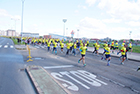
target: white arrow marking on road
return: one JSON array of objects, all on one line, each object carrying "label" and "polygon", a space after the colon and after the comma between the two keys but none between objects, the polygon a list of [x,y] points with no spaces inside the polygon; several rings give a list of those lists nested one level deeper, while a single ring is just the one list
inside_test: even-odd
[{"label": "white arrow marking on road", "polygon": [[46,69],[59,68],[64,68],[75,67],[72,65],[66,65],[62,66],[53,66],[43,67]]},{"label": "white arrow marking on road", "polygon": [[5,45],[4,48],[7,48],[8,46],[9,45]]},{"label": "white arrow marking on road", "polygon": [[10,48],[13,48],[13,45],[11,45]]}]

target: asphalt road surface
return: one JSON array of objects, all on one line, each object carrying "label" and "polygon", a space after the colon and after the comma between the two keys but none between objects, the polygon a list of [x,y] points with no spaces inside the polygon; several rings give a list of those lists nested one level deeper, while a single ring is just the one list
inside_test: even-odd
[{"label": "asphalt road surface", "polygon": [[67,58],[64,53],[60,53],[59,50],[57,55],[52,54],[51,52],[47,52],[47,48],[43,46],[39,46],[35,47],[38,49],[34,50],[31,50],[31,54],[33,61],[28,63],[26,61],[27,61],[28,52],[22,50],[19,52],[23,54],[24,60],[26,63],[26,66],[31,65],[37,65],[41,66],[47,70],[56,80],[70,92],[73,94],[140,94],[140,72],[135,71],[140,64],[140,62],[133,61],[127,60],[124,65],[120,65],[121,60],[120,62],[119,58],[112,57],[110,66],[106,66],[107,62],[100,60],[101,56],[95,56],[88,52],[86,55],[86,62],[87,66],[85,67],[84,68],[82,62],[78,64],[78,60],[81,56],[80,55],[74,56],[70,54]]},{"label": "asphalt road surface", "polygon": [[36,94],[36,93],[33,86],[32,85],[26,73],[24,72],[26,71],[21,71],[19,70],[24,68],[24,64],[23,57],[19,52],[19,51],[16,50],[12,41],[12,40],[6,38],[2,38],[1,36],[0,41],[0,94]]}]

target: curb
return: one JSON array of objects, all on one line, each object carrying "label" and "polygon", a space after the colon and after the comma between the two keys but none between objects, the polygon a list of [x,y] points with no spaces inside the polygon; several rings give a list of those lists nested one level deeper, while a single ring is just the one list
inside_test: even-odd
[{"label": "curb", "polygon": [[25,68],[25,70],[26,71],[28,75],[31,80],[31,82],[32,82],[35,89],[37,93],[38,94],[44,94],[39,87],[39,86],[32,75],[31,74],[29,70],[29,67]]},{"label": "curb", "polygon": [[[37,93],[38,94],[44,94],[44,93],[39,86],[35,79],[32,75],[29,68],[32,66],[29,66],[26,68],[25,69],[31,81],[32,82],[35,89]],[[68,94],[72,94],[67,90],[56,80],[42,67],[41,66],[37,66],[35,67],[39,67],[50,76],[53,80],[54,81],[58,84],[59,87],[60,85],[60,89],[61,88]]]},{"label": "curb", "polygon": [[[133,58],[128,58],[128,60],[130,60],[140,62],[140,60],[132,59]],[[113,57],[119,58],[119,56],[111,55]],[[93,52],[91,51],[86,51],[91,53]],[[102,55],[102,53],[98,53],[101,55]]]}]

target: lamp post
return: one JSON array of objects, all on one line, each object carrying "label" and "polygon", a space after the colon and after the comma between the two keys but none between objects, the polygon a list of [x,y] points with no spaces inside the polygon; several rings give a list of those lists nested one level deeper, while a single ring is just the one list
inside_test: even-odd
[{"label": "lamp post", "polygon": [[66,18],[63,18],[64,26],[63,38],[65,35],[65,24],[67,20]]},{"label": "lamp post", "polygon": [[77,38],[79,38],[79,29],[77,29]]},{"label": "lamp post", "polygon": [[130,39],[131,39],[131,35],[132,31],[129,32]]},{"label": "lamp post", "polygon": [[22,9],[21,22],[21,41],[22,39],[23,27],[23,17],[24,5],[24,1],[26,0],[21,0],[22,2]]},{"label": "lamp post", "polygon": [[16,35],[16,21],[20,20],[18,19],[16,19],[12,18],[10,19],[15,21],[15,37]]}]

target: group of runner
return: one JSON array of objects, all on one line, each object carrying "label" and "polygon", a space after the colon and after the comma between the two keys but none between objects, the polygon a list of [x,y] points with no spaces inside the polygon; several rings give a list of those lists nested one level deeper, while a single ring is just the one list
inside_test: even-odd
[{"label": "group of runner", "polygon": [[[82,62],[83,60],[83,65],[86,66],[85,59],[86,51],[89,49],[87,48],[89,45],[89,41],[76,40],[72,41],[70,41],[70,40],[66,43],[65,44],[63,38],[62,40],[58,39],[52,39],[38,38],[40,39],[36,38],[25,38],[27,39],[22,39],[24,40],[31,41],[29,42],[33,45],[46,45],[49,52],[51,49],[53,54],[54,52],[57,56],[57,52],[58,48],[60,48],[60,52],[63,53],[64,53],[64,49],[65,45],[67,50],[65,54],[67,56],[68,56],[70,52],[76,56],[76,54],[80,54],[81,52],[81,57],[78,61],[79,64],[81,60]],[[101,60],[107,60],[107,66],[110,66],[111,56],[111,51],[114,55],[115,49],[117,53],[117,56],[120,52],[121,53],[121,57],[120,55],[121,60],[121,64],[124,64],[125,59],[127,59],[127,53],[130,49],[132,53],[132,43],[126,43],[124,40],[121,46],[121,48],[119,51],[119,46],[118,41],[114,41],[114,40],[110,43],[106,42],[103,44],[104,50],[103,54],[102,55]],[[99,55],[99,51],[100,45],[97,40],[93,45],[94,47],[94,49],[93,54],[97,54],[98,57]],[[78,53],[75,52],[79,51],[78,52]]]}]

